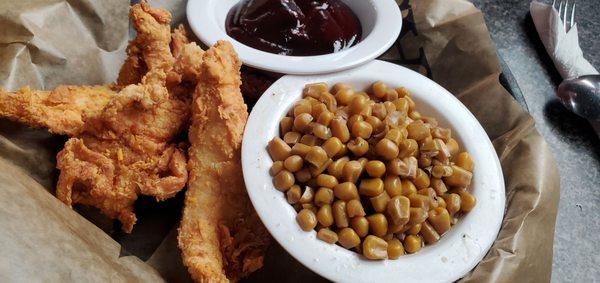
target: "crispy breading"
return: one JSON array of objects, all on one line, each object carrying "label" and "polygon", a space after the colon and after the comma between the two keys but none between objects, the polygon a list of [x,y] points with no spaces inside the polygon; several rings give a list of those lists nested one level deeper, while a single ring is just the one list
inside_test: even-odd
[{"label": "crispy breading", "polygon": [[129,14],[137,34],[136,38],[130,41],[126,50],[128,56],[121,69],[116,84],[122,87],[140,82],[142,78],[149,69],[157,69],[170,70],[174,64],[174,60],[169,45],[171,40],[170,27],[171,14],[167,11],[163,9],[153,9],[147,3],[143,2],[132,7]]},{"label": "crispy breading", "polygon": [[192,123],[189,133],[190,146],[188,167],[190,174],[183,215],[178,238],[184,261],[194,279],[201,282],[219,282],[236,281],[263,266],[264,253],[269,241],[269,236],[253,208],[245,189],[240,159],[242,137],[248,114],[240,90],[240,62],[230,43],[221,41],[205,53],[202,64],[201,74],[192,103]]},{"label": "crispy breading", "polygon": [[[133,210],[133,203],[139,194],[150,195],[162,200],[174,195],[185,186],[188,174],[184,166],[186,159],[182,149],[170,143],[174,137],[187,123],[189,115],[189,107],[186,102],[171,96],[166,87],[167,73],[171,72],[175,62],[169,46],[171,37],[169,23],[170,15],[166,10],[150,8],[145,2],[131,8],[130,13],[137,36],[135,40],[140,56],[148,70],[139,83],[125,86],[108,103],[99,115],[86,121],[85,129],[81,138],[72,138],[57,156],[58,167],[61,171],[57,188],[57,197],[70,206],[73,201],[98,207],[101,211],[111,217],[117,218],[122,222],[124,231],[131,232],[136,219]],[[114,170],[106,170],[106,160],[113,166]],[[96,173],[91,178],[86,173],[91,171]],[[99,158],[98,153],[106,158]],[[92,156],[98,157],[90,160]]]},{"label": "crispy breading", "polygon": [[204,52],[196,43],[189,41],[184,27],[181,25],[174,30],[171,36],[173,41],[171,43],[173,56],[175,57],[175,63],[172,70],[167,77],[167,87],[173,95],[183,100],[186,100],[187,104],[191,104],[191,93],[193,93],[200,75],[200,70],[202,59]]},{"label": "crispy breading", "polygon": [[181,25],[172,32],[172,42],[173,56],[175,57],[174,72],[182,75],[182,81],[188,81],[198,82],[202,60],[197,59],[203,57],[204,51],[195,43],[189,41],[188,37],[183,25]]},{"label": "crispy breading", "polygon": [[[167,87],[168,77],[185,77],[173,68],[177,64],[183,70],[198,68],[200,57],[189,67],[175,59],[171,50],[170,14],[166,10],[150,8],[145,2],[131,7],[130,13],[137,36],[128,47],[129,57],[123,67],[118,82],[131,82],[131,84],[115,86],[116,92],[106,86],[90,87],[63,86],[51,91],[34,91],[26,88],[14,94],[0,93],[0,115],[29,125],[47,127],[50,131],[71,136],[57,157],[57,167],[61,171],[56,191],[58,198],[66,204],[80,203],[97,207],[105,214],[122,222],[124,232],[131,232],[136,219],[132,206],[138,194],[150,195],[160,200],[172,197],[185,186],[187,179],[185,148],[174,142],[174,137],[188,126],[192,87],[173,85],[179,92],[174,96]],[[195,85],[194,80],[185,83]],[[187,41],[180,37],[178,41]]]},{"label": "crispy breading", "polygon": [[0,116],[15,121],[37,127],[44,127],[53,133],[67,135],[78,135],[83,129],[85,120],[92,117],[98,116],[101,111],[116,94],[109,86],[60,86],[51,91],[47,91],[33,90],[27,87],[21,88],[15,93],[10,93],[0,89]]}]

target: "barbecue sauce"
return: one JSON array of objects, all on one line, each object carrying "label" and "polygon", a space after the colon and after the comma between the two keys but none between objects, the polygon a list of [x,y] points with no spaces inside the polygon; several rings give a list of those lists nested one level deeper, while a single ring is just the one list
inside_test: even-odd
[{"label": "barbecue sauce", "polygon": [[333,53],[349,48],[360,41],[362,34],[362,28],[359,20],[352,10],[345,4],[339,0],[243,0],[231,9],[226,20],[226,31],[231,37],[248,46],[264,51],[283,55],[298,56],[309,56]]}]

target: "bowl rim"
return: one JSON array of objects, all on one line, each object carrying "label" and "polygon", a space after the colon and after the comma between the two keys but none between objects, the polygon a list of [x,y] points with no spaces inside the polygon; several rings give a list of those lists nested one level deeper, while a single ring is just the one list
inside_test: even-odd
[{"label": "bowl rim", "polygon": [[[502,223],[505,200],[504,180],[499,160],[492,144],[483,128],[472,114],[459,100],[438,84],[416,72],[391,63],[376,60],[358,68],[333,74],[314,76],[285,76],[273,84],[262,96],[254,107],[249,117],[242,144],[242,167],[248,193],[256,211],[268,230],[287,252],[308,268],[332,281],[348,281],[367,282],[377,280],[386,282],[400,279],[407,282],[451,282],[462,277],[478,264],[490,248],[496,238]],[[316,239],[316,231],[305,232],[300,229],[294,218],[296,213],[286,201],[284,194],[274,188],[268,170],[272,162],[266,150],[267,142],[277,133],[280,118],[284,116],[290,106],[300,98],[304,83],[324,81],[347,82],[365,81],[374,82],[373,78],[396,81],[395,86],[407,86],[412,93],[415,100],[424,100],[437,102],[427,104],[437,111],[446,110],[451,129],[461,126],[457,138],[462,140],[461,145],[471,153],[475,161],[487,166],[477,166],[474,173],[472,189],[478,200],[478,205],[466,215],[434,245],[423,248],[419,253],[403,256],[396,260],[372,261],[363,259],[352,252],[335,245],[330,245]],[[417,107],[422,108],[424,101],[418,101]],[[320,262],[327,263],[329,267],[324,267]]]},{"label": "bowl rim", "polygon": [[[402,26],[402,15],[399,7],[395,0],[343,0],[347,1],[368,1],[376,14],[376,19],[372,30],[369,35],[356,45],[348,49],[336,53],[314,56],[287,56],[270,53],[247,46],[230,37],[216,20],[216,14],[211,12],[216,2],[224,0],[188,0],[186,9],[186,13],[189,25],[193,32],[204,44],[211,46],[219,40],[227,40],[231,42],[243,63],[248,66],[267,71],[286,74],[318,74],[329,73],[349,69],[373,60],[388,50],[396,41],[400,33]],[[227,0],[234,4],[236,0]]]}]

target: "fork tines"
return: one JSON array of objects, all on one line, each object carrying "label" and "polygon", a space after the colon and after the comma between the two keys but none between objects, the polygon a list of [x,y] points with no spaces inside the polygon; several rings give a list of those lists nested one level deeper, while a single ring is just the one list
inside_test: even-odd
[{"label": "fork tines", "polygon": [[567,16],[569,8],[569,2],[568,0],[564,1],[560,1],[557,8],[556,1],[557,0],[553,0],[552,7],[557,10],[560,18],[563,22],[563,27],[566,33],[567,32],[575,25],[574,17],[575,13],[575,7],[576,5],[575,0],[572,3],[570,19]]}]

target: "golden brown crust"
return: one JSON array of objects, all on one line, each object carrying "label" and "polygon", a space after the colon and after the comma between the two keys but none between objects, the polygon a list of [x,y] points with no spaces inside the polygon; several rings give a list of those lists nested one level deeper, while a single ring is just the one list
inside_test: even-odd
[{"label": "golden brown crust", "polygon": [[240,92],[240,62],[231,45],[227,42],[221,41],[204,54],[202,68],[202,74],[194,95],[192,106],[192,123],[189,134],[190,145],[188,167],[190,171],[190,177],[181,226],[179,230],[179,245],[182,250],[184,262],[195,280],[202,282],[222,282],[235,281],[262,267],[263,257],[269,237],[252,206],[245,189],[240,161],[242,137],[248,114],[247,109]]},{"label": "golden brown crust", "polygon": [[58,134],[69,135],[76,135],[82,131],[86,119],[97,116],[108,103],[116,94],[109,86],[60,86],[51,91],[47,91],[33,90],[27,87],[19,89],[14,93],[10,93],[0,89],[0,116],[22,123],[38,127],[45,127],[51,132]]},{"label": "golden brown crust", "polygon": [[[107,86],[64,86],[51,91],[35,91],[25,88],[15,93],[0,92],[0,115],[29,125],[46,127],[52,132],[72,136],[57,157],[57,166],[61,171],[57,187],[57,197],[66,204],[81,203],[99,208],[104,214],[122,221],[124,232],[131,232],[136,219],[132,206],[138,194],[150,195],[160,200],[172,197],[185,186],[188,176],[184,148],[173,142],[174,137],[187,126],[189,115],[189,103],[192,87],[175,85],[172,90],[167,87],[169,76],[184,77],[174,69],[175,64],[187,72],[197,67],[201,58],[187,58],[185,62],[177,62],[171,52],[170,14],[165,10],[151,8],[145,3],[132,6],[130,13],[137,36],[128,47],[129,58],[122,69],[120,82],[127,81],[127,85],[117,86],[118,92]],[[178,40],[188,43],[185,34],[180,34]],[[191,80],[185,83],[195,85],[195,81]],[[178,54],[186,54],[179,49]]]},{"label": "golden brown crust", "polygon": [[174,72],[182,76],[181,80],[189,82],[197,82],[199,78],[202,60],[198,59],[203,57],[204,52],[195,42],[189,42],[186,31],[182,25],[181,25],[172,32],[172,42],[173,56],[176,58],[174,66]]},{"label": "golden brown crust", "polygon": [[169,45],[171,40],[170,35],[170,25],[171,15],[167,10],[156,8],[151,8],[147,3],[143,2],[131,7],[129,14],[137,34],[136,38],[130,41],[126,50],[128,56],[120,70],[117,82],[117,86],[122,87],[133,84],[138,84],[149,69],[157,69],[170,70],[174,64],[174,60]]}]

